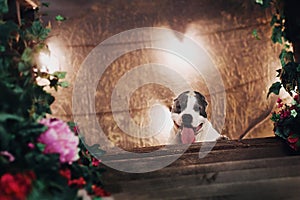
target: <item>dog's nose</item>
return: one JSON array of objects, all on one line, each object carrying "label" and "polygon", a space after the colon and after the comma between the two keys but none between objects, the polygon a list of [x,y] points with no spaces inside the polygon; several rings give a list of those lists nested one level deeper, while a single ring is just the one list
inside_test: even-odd
[{"label": "dog's nose", "polygon": [[184,114],[183,116],[182,114],[182,123],[185,125],[190,125],[192,122],[192,115],[188,114]]}]

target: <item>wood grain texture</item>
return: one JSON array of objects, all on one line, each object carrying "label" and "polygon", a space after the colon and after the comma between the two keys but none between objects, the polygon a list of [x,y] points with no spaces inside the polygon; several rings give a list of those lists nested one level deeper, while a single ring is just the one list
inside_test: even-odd
[{"label": "wood grain texture", "polygon": [[[204,159],[199,159],[196,153],[201,146],[201,143],[192,145],[179,159],[170,165],[157,171],[140,174],[128,173],[117,171],[108,167],[104,177],[106,188],[111,191],[115,199],[204,199],[293,199],[297,199],[299,195],[300,172],[300,155],[291,151],[286,144],[276,138],[268,138],[264,139],[256,139],[237,141],[228,141],[218,142],[214,149]],[[176,146],[168,146],[167,148],[158,152],[155,157],[150,157],[147,159],[152,159],[163,158],[175,152]],[[108,155],[113,162],[122,162],[129,154],[116,152]],[[143,152],[157,149],[157,147],[136,149],[136,152]],[[141,162],[131,157],[126,158],[132,163]]]},{"label": "wood grain texture", "polygon": [[[226,109],[210,103],[219,99],[218,91],[209,91],[203,78],[198,74],[187,75],[192,68],[183,69],[182,75],[187,79],[194,90],[198,90],[205,95],[209,103],[208,115],[215,128],[232,139],[238,139],[242,134],[247,138],[254,138],[272,136],[272,124],[268,117],[275,104],[275,97],[266,98],[267,91],[275,76],[275,71],[280,64],[278,59],[279,47],[272,44],[270,39],[271,29],[269,25],[270,15],[270,10],[263,10],[252,1],[234,0],[190,0],[176,1],[168,0],[140,1],[136,0],[98,1],[61,1],[55,0],[47,11],[50,17],[60,12],[69,19],[61,24],[53,23],[52,37],[48,40],[62,50],[61,69],[68,72],[67,79],[71,84],[71,88],[61,90],[55,93],[56,101],[53,107],[53,115],[68,120],[72,120],[72,88],[81,64],[92,49],[107,38],[126,30],[143,27],[165,27],[190,35],[197,42],[204,47],[214,64],[220,72],[225,86],[226,98]],[[96,112],[99,123],[112,144],[127,149],[161,144],[158,138],[140,138],[140,133],[131,133],[135,136],[124,133],[117,125],[112,115],[110,106],[112,92],[118,80],[125,74],[137,66],[154,62],[168,65],[175,68],[179,67],[180,63],[171,63],[163,59],[166,53],[160,51],[142,49],[122,56],[113,62],[99,79],[95,95],[96,103]],[[170,107],[173,97],[179,94],[174,94],[169,88],[153,84],[142,87],[136,91],[130,100],[132,118],[139,124],[148,123],[149,119],[146,114],[153,103],[158,102]],[[87,138],[88,144],[92,144],[102,139],[96,131]],[[212,110],[220,116],[224,114],[226,116],[224,125],[217,120],[211,118]],[[256,28],[261,40],[254,39],[251,33]],[[215,84],[220,84],[212,73],[207,79],[215,80]],[[142,74],[140,78],[147,78],[150,74]],[[89,85],[89,79],[85,83]],[[81,95],[85,95],[84,89]],[[87,115],[96,113],[84,113]]]}]

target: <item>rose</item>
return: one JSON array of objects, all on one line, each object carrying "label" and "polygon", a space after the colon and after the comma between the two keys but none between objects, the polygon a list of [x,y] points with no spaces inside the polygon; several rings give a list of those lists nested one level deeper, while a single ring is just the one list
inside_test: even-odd
[{"label": "rose", "polygon": [[0,189],[1,187],[0,194],[0,199],[7,200],[25,200],[27,196],[31,191],[32,187],[32,182],[35,178],[35,174],[32,171],[25,173],[19,173],[15,174],[7,173],[3,175],[2,176],[0,180]]},{"label": "rose", "polygon": [[75,161],[79,159],[78,151],[79,153],[78,143],[79,145],[79,139],[70,129],[68,125],[64,122],[58,119],[43,119],[39,122],[49,128],[45,131],[45,132],[41,134],[38,140],[40,143],[45,144],[45,148],[43,152],[47,154],[52,153],[58,153],[60,156],[60,162],[63,163],[67,163],[71,164],[74,160]]}]

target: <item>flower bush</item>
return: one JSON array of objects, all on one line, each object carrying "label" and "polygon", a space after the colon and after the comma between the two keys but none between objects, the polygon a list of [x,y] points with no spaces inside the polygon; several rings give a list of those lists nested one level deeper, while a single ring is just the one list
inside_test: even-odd
[{"label": "flower bush", "polygon": [[[26,199],[30,200],[51,199],[67,200],[80,199],[99,199],[110,194],[103,189],[101,178],[103,170],[99,160],[90,155],[84,143],[84,138],[79,138],[78,129],[75,124],[70,122],[66,123],[58,119],[51,118],[51,105],[55,99],[49,91],[69,85],[64,81],[60,81],[66,77],[66,72],[56,72],[51,74],[41,70],[36,59],[39,52],[48,50],[46,42],[51,27],[45,27],[39,18],[38,9],[32,9],[17,7],[12,9],[8,6],[15,6],[13,3],[9,5],[7,0],[0,0],[0,100],[0,200],[21,200]],[[38,79],[47,79],[49,84],[45,85],[38,84]],[[97,144],[90,147],[102,152]]]},{"label": "flower bush", "polygon": [[[272,30],[271,40],[272,40],[274,44],[280,44],[282,48],[279,57],[281,65],[279,69],[276,70],[277,76],[279,80],[273,83],[269,89],[267,97],[271,94],[279,95],[282,88],[294,99],[289,104],[285,103],[279,98],[277,101],[278,111],[273,112],[271,119],[274,123],[274,132],[276,136],[278,136],[286,141],[292,149],[298,151],[300,146],[299,136],[300,136],[299,100],[300,88],[300,68],[299,57],[297,61],[295,55],[296,49],[299,55],[299,50],[292,46],[299,42],[298,38],[300,25],[297,12],[289,9],[295,5],[296,1],[268,0],[255,0],[255,2],[266,8],[271,6],[273,9],[272,17],[270,23]],[[256,31],[253,36],[257,36]],[[293,20],[296,16],[297,20]]]},{"label": "flower bush", "polygon": [[293,98],[292,103],[288,104],[283,103],[282,99],[278,98],[277,103],[278,111],[273,112],[271,119],[274,123],[274,131],[276,135],[286,140],[290,147],[295,150],[299,150],[300,146],[300,139],[299,141],[300,135],[300,100],[299,95],[295,95]]}]

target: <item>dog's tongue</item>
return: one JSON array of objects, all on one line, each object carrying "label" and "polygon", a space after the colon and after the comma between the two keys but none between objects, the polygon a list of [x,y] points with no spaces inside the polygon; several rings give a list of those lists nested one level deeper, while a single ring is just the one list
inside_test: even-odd
[{"label": "dog's tongue", "polygon": [[183,144],[190,144],[194,142],[195,140],[194,130],[191,128],[183,127],[181,135],[181,139]]}]

